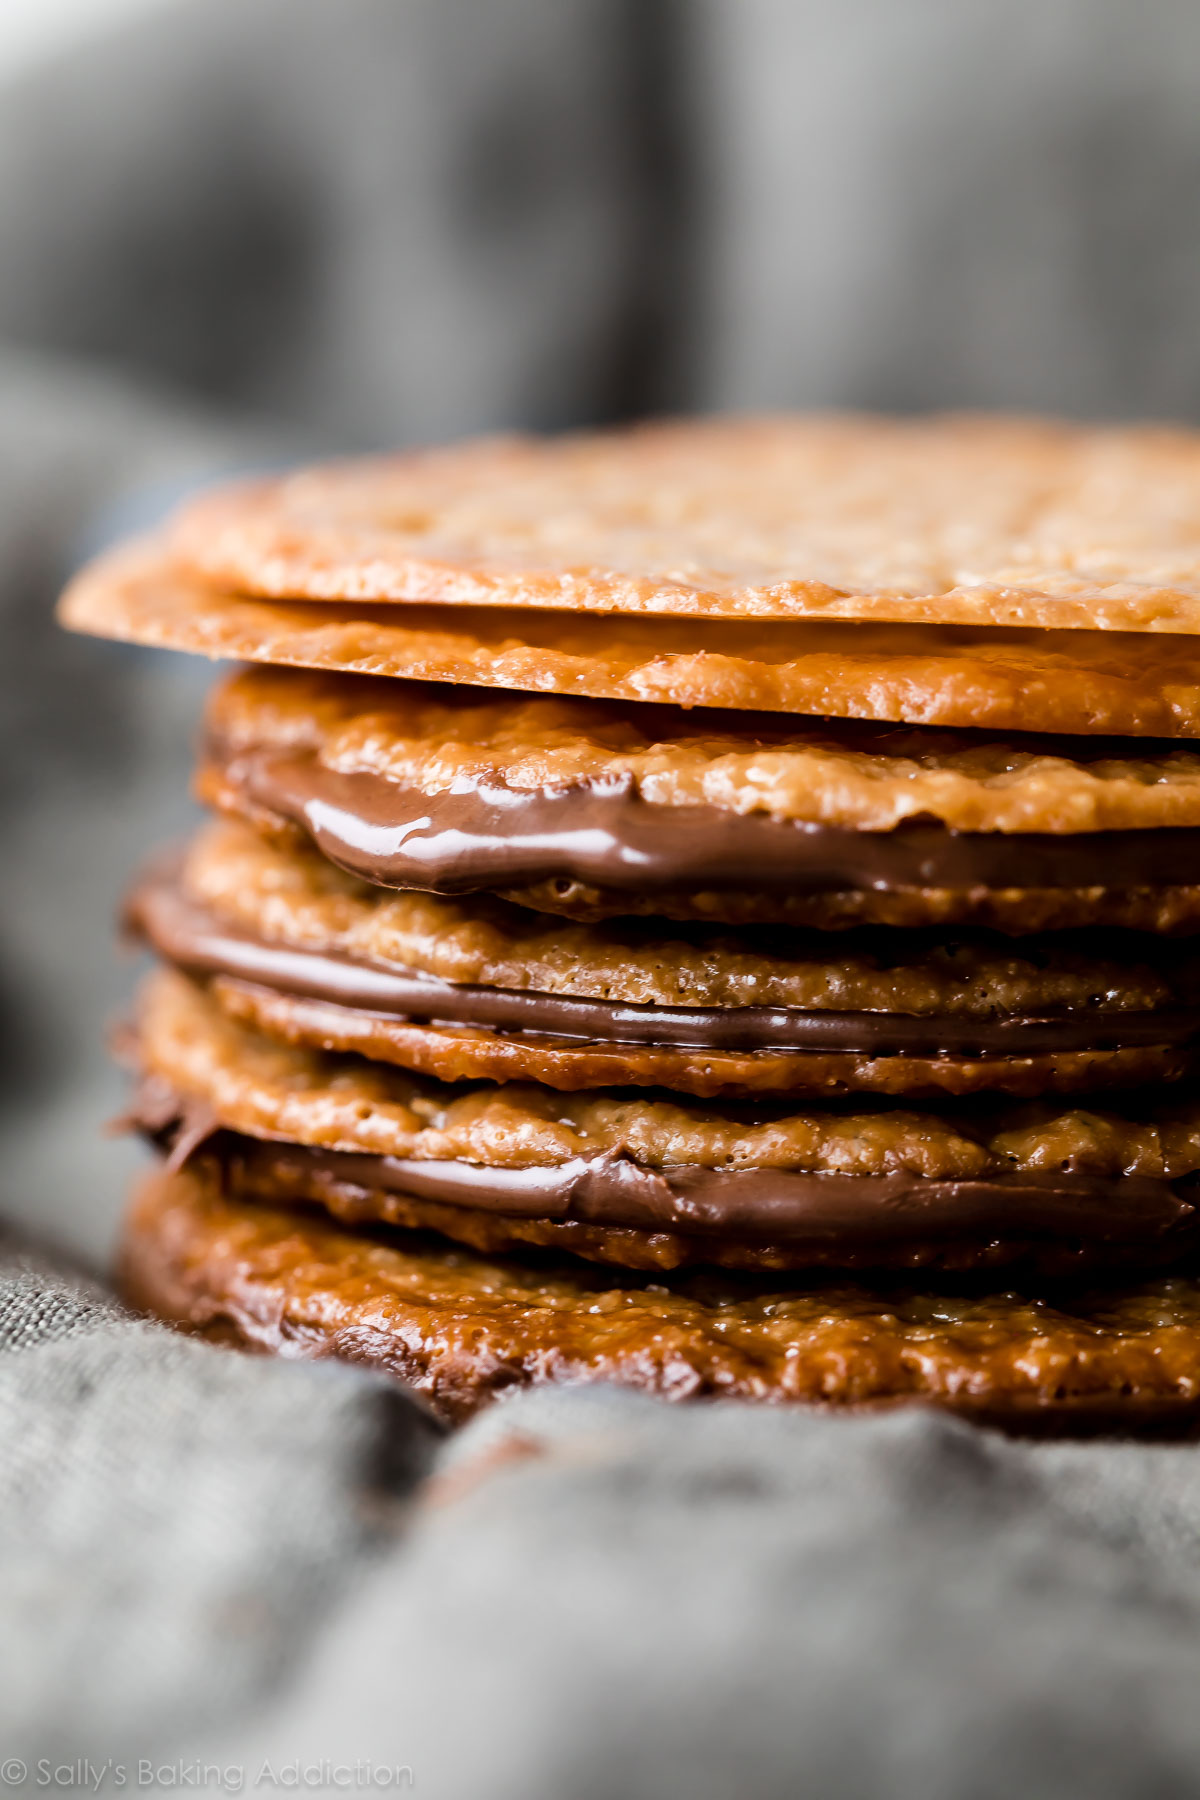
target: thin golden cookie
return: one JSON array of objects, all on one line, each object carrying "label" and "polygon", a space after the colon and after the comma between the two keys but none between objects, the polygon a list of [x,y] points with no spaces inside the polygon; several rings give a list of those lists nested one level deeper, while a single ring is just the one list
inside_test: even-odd
[{"label": "thin golden cookie", "polygon": [[1081,427],[1030,419],[961,417],[915,419],[817,417],[709,420],[550,440],[503,440],[305,471],[219,493],[193,504],[174,532],[178,550],[214,581],[251,594],[346,601],[424,601],[761,618],[807,617],[1130,630],[1200,632],[1200,436],[1182,429]]},{"label": "thin golden cookie", "polygon": [[410,1382],[451,1419],[462,1418],[513,1385],[606,1380],[680,1400],[712,1396],[840,1407],[922,1401],[1028,1428],[1134,1430],[1192,1423],[1200,1396],[1200,1294],[1194,1281],[1175,1278],[1113,1292],[1016,1293],[970,1298],[908,1288],[874,1292],[855,1286],[785,1287],[722,1275],[641,1279],[575,1263],[498,1262],[418,1236],[359,1234],[291,1212],[229,1201],[209,1169],[148,1181],[127,1218],[122,1253],[123,1288],[132,1303],[172,1323],[292,1357],[337,1356],[374,1367]]},{"label": "thin golden cookie", "polygon": [[689,620],[415,605],[403,609],[255,600],[209,590],[152,546],[108,554],[77,577],[62,601],[61,620],[74,630],[213,657],[397,677],[604,698],[994,729],[1188,737],[1200,734],[1200,648],[1188,637],[895,624]]},{"label": "thin golden cookie", "polygon": [[268,668],[241,671],[215,688],[206,713],[213,759],[226,764],[254,754],[310,759],[336,774],[368,777],[430,798],[492,787],[518,794],[571,793],[573,814],[585,792],[627,795],[656,809],[664,827],[675,811],[707,806],[740,819],[754,816],[879,835],[914,822],[936,821],[960,834],[1065,834],[1200,827],[1200,750],[1190,747],[1014,737],[701,712],[550,697],[477,692]]}]

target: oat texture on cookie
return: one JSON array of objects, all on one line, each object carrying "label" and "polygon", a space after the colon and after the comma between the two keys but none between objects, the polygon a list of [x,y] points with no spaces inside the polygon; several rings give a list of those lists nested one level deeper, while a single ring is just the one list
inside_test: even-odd
[{"label": "oat texture on cookie", "polygon": [[381,1241],[285,1210],[231,1203],[202,1168],[145,1184],[132,1208],[123,1253],[125,1289],[143,1307],[192,1330],[229,1334],[256,1348],[349,1356],[408,1380],[453,1420],[471,1414],[503,1388],[568,1380],[613,1381],[677,1399],[705,1396],[856,1407],[919,1399],[1008,1424],[1032,1425],[1047,1414],[1061,1431],[1096,1424],[1118,1432],[1193,1419],[1197,1409],[1196,1363],[1200,1345],[1200,1287],[1177,1278],[1039,1294],[955,1294],[928,1287],[783,1282],[718,1274],[637,1277],[567,1258],[555,1265],[489,1258],[419,1235]]}]

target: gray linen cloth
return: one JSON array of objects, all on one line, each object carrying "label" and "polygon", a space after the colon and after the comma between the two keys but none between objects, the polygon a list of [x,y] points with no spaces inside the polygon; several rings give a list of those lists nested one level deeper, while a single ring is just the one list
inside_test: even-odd
[{"label": "gray linen cloth", "polygon": [[[188,734],[208,672],[189,663],[63,638],[49,606],[74,557],[208,475],[274,458],[487,429],[599,421],[668,405],[1017,404],[1083,413],[1200,415],[1199,12],[1183,0],[848,0],[176,0],[0,92],[0,1144],[0,1202],[24,1228],[102,1262],[136,1153],[99,1135],[121,1092],[100,1045],[128,978],[111,953],[111,913],[135,857],[187,821]],[[605,1796],[1200,1796],[1200,1452],[1189,1446],[1017,1445],[924,1412],[858,1421],[717,1405],[679,1412],[617,1391],[516,1396],[445,1443],[407,1397],[356,1370],[248,1360],[129,1319],[58,1259],[9,1250],[0,1264],[0,1785],[48,1792],[403,1788],[463,1800]]]},{"label": "gray linen cloth", "polygon": [[87,1786],[251,1792],[289,1784],[324,1792],[404,1789],[454,1800],[596,1800],[612,1794],[726,1800],[806,1793],[869,1797],[1162,1796],[1200,1793],[1200,1457],[1191,1446],[1020,1445],[921,1409],[867,1421],[719,1403],[682,1408],[611,1389],[548,1390],[501,1401],[442,1448],[422,1409],[388,1384],[353,1369],[250,1359],[120,1317],[101,1297],[16,1255],[0,1271],[0,1513],[1,1781],[33,1791]]}]

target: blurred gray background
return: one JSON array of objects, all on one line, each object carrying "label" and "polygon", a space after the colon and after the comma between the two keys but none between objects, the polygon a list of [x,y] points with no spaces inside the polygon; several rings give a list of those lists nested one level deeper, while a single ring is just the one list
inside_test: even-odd
[{"label": "blurred gray background", "polygon": [[79,556],[214,474],[303,455],[517,426],[552,428],[672,409],[823,405],[1024,407],[1092,415],[1200,417],[1200,7],[1185,0],[566,0],[6,0],[0,12],[0,572],[3,853],[0,857],[0,1206],[39,1232],[102,1257],[136,1151],[100,1135],[122,1092],[100,1041],[130,982],[110,922],[126,873],[151,844],[185,825],[190,734],[208,668],[57,635],[50,614],[56,589]]}]

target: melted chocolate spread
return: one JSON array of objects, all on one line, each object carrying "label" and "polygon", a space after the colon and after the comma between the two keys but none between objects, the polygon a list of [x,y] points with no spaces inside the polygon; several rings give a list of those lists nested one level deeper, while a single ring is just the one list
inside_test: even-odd
[{"label": "melted chocolate spread", "polygon": [[481,781],[431,795],[372,773],[328,769],[311,754],[227,753],[211,742],[209,759],[253,806],[304,827],[328,859],[377,885],[449,893],[511,889],[557,880],[639,893],[683,889],[808,893],[917,888],[1119,888],[1200,883],[1200,829],[1171,828],[1054,834],[961,833],[937,823],[909,823],[887,831],[864,831],[732,813],[709,805],[654,805],[638,797],[630,777],[553,789],[520,790]]},{"label": "melted chocolate spread", "polygon": [[877,1012],[825,1012],[776,1007],[668,1007],[450,982],[420,972],[374,966],[333,954],[276,944],[236,931],[183,896],[172,874],[150,875],[136,888],[127,905],[128,922],[167,960],[199,976],[222,975],[353,1010],[424,1022],[585,1041],[678,1046],[746,1052],[786,1049],[888,1055],[1030,1055],[1183,1043],[1200,1032],[1200,1009],[1145,1012],[1087,1010],[1062,1016],[982,1018]]},{"label": "melted chocolate spread", "polygon": [[1108,1181],[1079,1175],[1017,1171],[979,1180],[934,1180],[903,1172],[871,1177],[766,1169],[707,1169],[683,1165],[654,1170],[612,1153],[541,1168],[498,1169],[462,1162],[433,1162],[326,1150],[230,1135],[218,1149],[231,1160],[244,1186],[281,1180],[318,1198],[328,1182],[508,1215],[690,1233],[838,1247],[849,1253],[874,1245],[916,1241],[1033,1237],[1150,1247],[1182,1256],[1200,1237],[1200,1213],[1183,1192],[1193,1184],[1135,1176]]},{"label": "melted chocolate spread", "polygon": [[509,1216],[784,1243],[795,1249],[834,1250],[856,1261],[873,1249],[1040,1239],[1094,1251],[1109,1247],[1173,1264],[1200,1250],[1200,1176],[1100,1178],[1068,1170],[1006,1170],[985,1178],[933,1179],[900,1170],[878,1177],[760,1168],[712,1169],[683,1164],[652,1169],[617,1151],[535,1167],[495,1168],[458,1160],[434,1161],[328,1149],[244,1135],[221,1126],[208,1105],[177,1093],[159,1076],[142,1075],[124,1124],[141,1130],[169,1154],[169,1166],[177,1168],[199,1151],[222,1164],[235,1191],[267,1198],[327,1200],[336,1189],[358,1195],[382,1192]]}]

